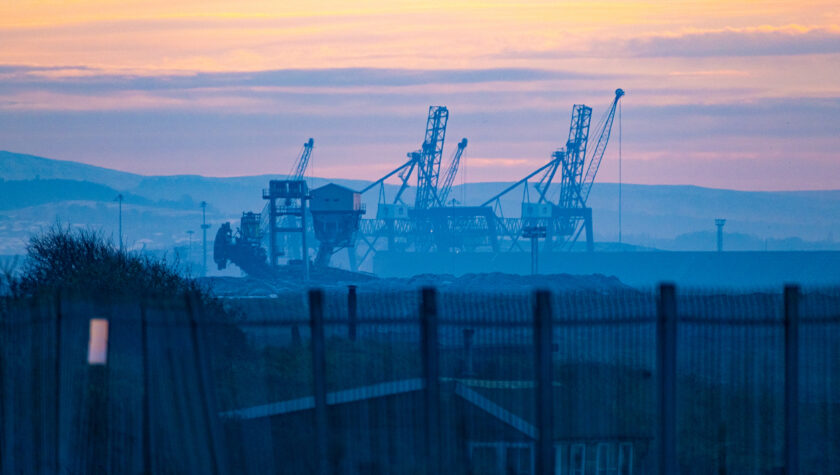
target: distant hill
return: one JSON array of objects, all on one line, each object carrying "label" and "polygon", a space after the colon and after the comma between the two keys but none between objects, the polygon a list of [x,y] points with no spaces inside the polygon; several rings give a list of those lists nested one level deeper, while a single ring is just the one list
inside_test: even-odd
[{"label": "distant hill", "polygon": [[[106,185],[84,181],[60,179],[36,179],[34,180],[6,180],[0,181],[0,210],[17,209],[51,203],[70,201],[112,202],[120,192]],[[152,204],[149,199],[129,194],[124,194],[124,203],[146,205]]]},{"label": "distant hill", "polygon": [[62,179],[85,181],[102,184],[121,190],[136,186],[144,177],[140,175],[74,162],[40,157],[36,156],[5,151],[0,151],[0,178],[7,180]]},{"label": "distant hill", "polygon": [[[38,229],[50,220],[107,227],[116,224],[115,194],[122,193],[127,197],[126,226],[133,233],[129,238],[149,247],[160,249],[188,243],[187,230],[198,230],[200,215],[199,203],[204,199],[209,204],[207,217],[215,229],[223,221],[237,221],[243,211],[261,211],[265,203],[260,194],[271,179],[283,179],[283,175],[268,175],[220,178],[194,175],[145,176],[77,163],[8,152],[0,152],[0,178],[8,182],[0,188],[0,236],[19,238]],[[622,188],[622,240],[624,244],[671,250],[714,250],[714,218],[727,218],[725,232],[732,236],[729,242],[733,247],[758,250],[776,247],[787,249],[834,249],[840,234],[840,190],[775,192],[751,192],[687,186],[645,185],[625,184]],[[605,244],[618,241],[618,185],[614,183],[595,183],[588,204],[593,208],[595,238]],[[485,182],[453,187],[450,197],[463,204],[479,205],[511,183],[507,182]],[[520,215],[522,189],[504,196],[501,202],[506,218]],[[355,189],[363,189],[370,181],[312,178],[309,182],[311,188],[333,182]],[[368,218],[375,218],[380,190],[376,187],[363,195]],[[388,199],[392,199],[398,187],[386,184],[385,191]],[[414,188],[408,188],[402,198],[409,203],[413,201]],[[555,184],[548,196],[556,197],[560,188]],[[142,227],[131,228],[131,219]],[[16,251],[0,249],[0,254]]]}]

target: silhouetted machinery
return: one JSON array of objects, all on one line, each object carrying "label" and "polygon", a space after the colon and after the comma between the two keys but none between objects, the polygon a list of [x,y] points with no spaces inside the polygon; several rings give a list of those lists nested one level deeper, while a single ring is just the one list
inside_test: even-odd
[{"label": "silhouetted machinery", "polygon": [[[311,216],[312,229],[319,244],[314,264],[321,267],[328,266],[332,255],[344,248],[348,248],[352,267],[355,256],[355,243],[361,217],[365,212],[360,193],[333,183],[309,191],[304,180],[271,180],[267,189],[263,190],[264,199],[269,200],[268,209],[270,213],[267,226],[261,225],[261,213],[243,212],[238,231],[234,233],[229,223],[224,223],[217,233],[214,245],[214,259],[219,269],[224,269],[230,261],[250,275],[265,276],[277,271],[279,264],[278,257],[284,254],[277,241],[277,235],[281,233],[300,233],[302,241],[302,255],[308,256],[308,251],[306,235],[309,230],[307,215]],[[268,233],[269,251],[261,246],[265,235],[263,228]],[[308,258],[302,261],[305,278],[308,272]]]},{"label": "silhouetted machinery", "polygon": [[304,180],[300,179],[292,180],[270,180],[268,188],[263,190],[263,199],[268,201],[263,217],[268,219],[264,225],[268,238],[269,250],[269,262],[272,267],[279,267],[279,257],[286,254],[286,250],[280,247],[278,240],[280,234],[288,235],[288,233],[299,234],[302,248],[301,256],[304,262],[304,273],[308,272],[308,259],[306,251],[308,247],[306,242],[308,186]]},{"label": "silhouetted machinery", "polygon": [[327,266],[332,255],[339,250],[345,248],[349,249],[350,263],[351,267],[355,267],[353,260],[355,256],[355,241],[361,217],[365,212],[365,208],[361,201],[361,193],[336,184],[331,183],[313,190],[310,194],[310,208],[315,236],[319,243],[319,247],[315,262],[315,266]]},{"label": "silhouetted machinery", "polygon": [[[328,184],[310,191],[304,178],[306,168],[315,142],[311,138],[306,142],[288,180],[270,180],[268,188],[263,190],[262,197],[267,202],[262,213],[247,212],[242,215],[239,228],[234,232],[230,223],[224,223],[217,233],[214,245],[214,259],[219,269],[224,269],[230,261],[250,275],[264,277],[276,273],[280,267],[280,256],[287,256],[289,265],[302,264],[304,279],[309,278],[309,247],[307,243],[307,235],[312,229],[319,244],[315,260],[316,266],[328,266],[331,256],[340,249],[349,248],[352,267],[355,257],[355,242],[361,216],[366,212],[359,192],[334,184]],[[292,258],[298,251],[301,259]],[[261,243],[267,241],[267,252]]]},{"label": "silhouetted machinery", "polygon": [[226,269],[228,262],[232,262],[250,275],[257,276],[266,276],[270,274],[271,270],[267,260],[267,253],[261,244],[262,236],[260,225],[260,213],[244,212],[240,220],[240,225],[235,234],[230,223],[224,223],[217,232],[214,243],[214,260],[219,270]]},{"label": "silhouetted machinery", "polygon": [[[611,104],[594,130],[595,144],[589,147],[592,108],[581,104],[574,105],[566,146],[552,153],[550,161],[478,206],[465,206],[448,200],[467,142],[465,138],[460,141],[442,177],[441,167],[449,110],[444,106],[430,106],[423,141],[419,149],[409,153],[406,162],[358,192],[336,184],[329,184],[310,191],[303,177],[314,143],[313,138],[306,142],[289,180],[271,180],[262,197],[268,201],[263,214],[245,213],[235,237],[228,223],[217,234],[216,261],[221,269],[230,260],[250,274],[279,269],[279,256],[286,255],[290,264],[296,261],[286,252],[300,249],[304,268],[304,276],[308,276],[309,258],[307,235],[311,215],[311,228],[319,244],[315,260],[317,266],[329,266],[330,257],[343,248],[348,248],[351,269],[357,269],[355,245],[359,239],[361,255],[358,265],[378,249],[420,252],[505,251],[517,249],[524,251],[519,242],[528,229],[540,229],[546,250],[569,249],[584,232],[587,251],[594,249],[592,213],[587,201],[608,143],[617,107],[625,91],[617,89]],[[504,217],[502,198],[517,189],[522,189],[521,215],[514,218]],[[365,212],[360,195],[373,189],[378,191],[377,219],[360,219]],[[385,181],[399,178],[399,187],[393,199],[386,199]],[[412,206],[403,198],[416,171],[416,186]],[[260,245],[261,239],[268,239],[268,254]],[[289,238],[298,234],[301,242],[300,247]],[[559,187],[551,188],[556,178],[560,179]],[[283,244],[277,241],[282,234]]]}]

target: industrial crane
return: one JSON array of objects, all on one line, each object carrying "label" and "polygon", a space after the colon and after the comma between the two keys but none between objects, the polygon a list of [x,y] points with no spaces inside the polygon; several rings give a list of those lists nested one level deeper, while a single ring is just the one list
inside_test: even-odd
[{"label": "industrial crane", "polygon": [[291,172],[289,174],[289,180],[300,180],[304,179],[305,174],[314,145],[314,138],[309,138],[307,142],[304,143],[302,152],[300,154],[298,159],[294,165]]},{"label": "industrial crane", "polygon": [[[586,203],[609,140],[618,102],[624,94],[623,89],[617,89],[613,100],[594,131],[598,141],[587,157],[592,111],[590,107],[580,104],[573,105],[571,124],[565,148],[555,151],[552,155],[551,161],[489,199],[482,206],[493,204],[501,216],[501,198],[520,186],[524,185],[522,214],[522,220],[541,221],[547,225],[549,235],[558,237],[569,236],[566,242],[570,244],[575,242],[584,228],[587,232],[587,247],[590,251],[593,247],[591,212]],[[549,189],[559,169],[561,176],[559,197],[554,204],[548,195]],[[534,186],[538,196],[535,203],[549,205],[550,207],[530,207],[529,180],[537,176],[541,176]],[[509,234],[514,244],[518,238],[515,228],[522,227],[509,225],[502,222],[502,229],[511,230]],[[582,220],[584,227],[578,227]]]},{"label": "industrial crane", "polygon": [[[399,204],[406,205],[401,196],[410,185],[410,179],[416,168],[417,172],[417,192],[415,198],[415,209],[423,209],[431,207],[438,203],[438,182],[440,165],[449,113],[445,106],[430,106],[424,139],[421,149],[408,153],[408,160],[397,168],[365,187],[359,192],[364,193],[379,186],[379,205]],[[400,187],[391,203],[387,202],[384,191],[384,182],[394,176],[398,176],[401,181]]]},{"label": "industrial crane", "polygon": [[[417,236],[429,234],[431,227],[429,212],[444,207],[446,198],[450,192],[462,155],[467,143],[466,139],[462,140],[441,180],[440,171],[449,112],[445,106],[430,106],[427,119],[423,142],[420,148],[407,154],[409,160],[359,191],[363,194],[375,188],[379,190],[377,220],[363,220],[359,237],[367,246],[367,250],[361,258],[360,263],[372,252],[380,238],[387,237],[389,249],[393,249],[396,240],[420,249],[426,245],[419,243]],[[402,195],[412,184],[412,173],[417,173],[414,207],[410,208]],[[393,199],[387,199],[385,191],[385,181],[397,176],[401,182]]]},{"label": "industrial crane", "polygon": [[450,192],[459,168],[460,160],[468,142],[466,138],[463,138],[458,144],[456,151],[455,151],[448,167],[444,173],[444,181],[437,193],[438,206],[446,206],[446,201]]}]

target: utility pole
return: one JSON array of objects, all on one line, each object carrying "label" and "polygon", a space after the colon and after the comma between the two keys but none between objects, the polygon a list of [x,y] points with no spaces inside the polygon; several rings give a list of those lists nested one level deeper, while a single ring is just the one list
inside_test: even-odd
[{"label": "utility pole", "polygon": [[715,219],[715,224],[717,228],[717,251],[722,253],[723,249],[723,228],[726,222],[726,219]]},{"label": "utility pole", "polygon": [[537,275],[539,271],[538,268],[538,259],[539,239],[547,237],[547,231],[545,226],[527,226],[523,228],[523,237],[531,240],[531,275]]},{"label": "utility pole", "polygon": [[122,194],[118,194],[114,201],[118,201],[119,213],[118,235],[119,239],[119,250],[121,254],[123,251],[123,243],[122,220],[122,205],[124,198]]},{"label": "utility pole", "polygon": [[207,275],[207,229],[209,229],[209,226],[206,222],[206,212],[207,202],[203,200],[200,205],[202,209],[202,223],[201,227],[203,236],[203,241],[202,270],[202,275],[205,276]]},{"label": "utility pole", "polygon": [[188,238],[188,248],[187,261],[190,266],[191,266],[192,241],[192,237],[195,231],[191,230],[187,230]]}]

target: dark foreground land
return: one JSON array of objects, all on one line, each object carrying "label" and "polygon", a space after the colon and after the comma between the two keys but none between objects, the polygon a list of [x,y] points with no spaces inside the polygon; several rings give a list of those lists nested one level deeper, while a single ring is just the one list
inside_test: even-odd
[{"label": "dark foreground land", "polygon": [[[629,289],[609,278],[557,276],[541,278],[558,284],[551,294],[550,379],[553,418],[538,417],[537,397],[541,394],[534,319],[533,282],[500,276],[447,277],[429,276],[402,282],[358,282],[355,310],[349,304],[346,282],[325,289],[321,324],[314,327],[307,292],[292,288],[264,298],[226,298],[222,307],[193,297],[114,299],[62,293],[2,301],[0,468],[4,474],[33,471],[87,473],[537,473],[541,428],[551,427],[550,445],[562,473],[647,473],[656,473],[659,467],[661,402],[657,294]],[[716,293],[677,294],[675,454],[680,473],[781,473],[787,463],[786,400],[789,394],[785,357],[785,311],[781,293],[732,294]],[[797,306],[799,312],[796,452],[801,473],[837,473],[840,463],[840,294],[805,290]],[[89,365],[86,360],[90,317],[108,318],[110,330],[107,365]],[[439,284],[435,306],[436,330],[430,341],[418,285]]]},{"label": "dark foreground land", "polygon": [[214,295],[225,298],[278,296],[290,292],[300,292],[313,287],[334,291],[353,285],[365,292],[390,291],[395,292],[414,290],[429,286],[450,291],[498,293],[521,292],[538,288],[561,292],[575,292],[588,291],[599,293],[630,289],[615,277],[600,275],[584,275],[554,274],[533,276],[499,273],[501,272],[468,274],[457,276],[449,274],[423,274],[405,278],[379,278],[372,274],[348,271],[334,268],[314,269],[309,282],[304,282],[300,270],[294,268],[289,270],[283,269],[276,278],[261,279],[250,277],[209,277],[197,279],[200,284],[207,287]]},{"label": "dark foreground land", "polygon": [[628,288],[613,278],[598,276],[425,275],[410,279],[376,279],[365,275],[315,276],[314,292],[288,278],[270,282],[224,279],[197,281],[186,278],[164,262],[121,252],[92,233],[57,229],[31,240],[27,260],[16,274],[2,273],[4,297],[0,297],[0,473],[286,473],[641,474],[840,473],[840,293],[837,289],[791,288],[762,292],[692,291],[665,286],[657,292]]}]

